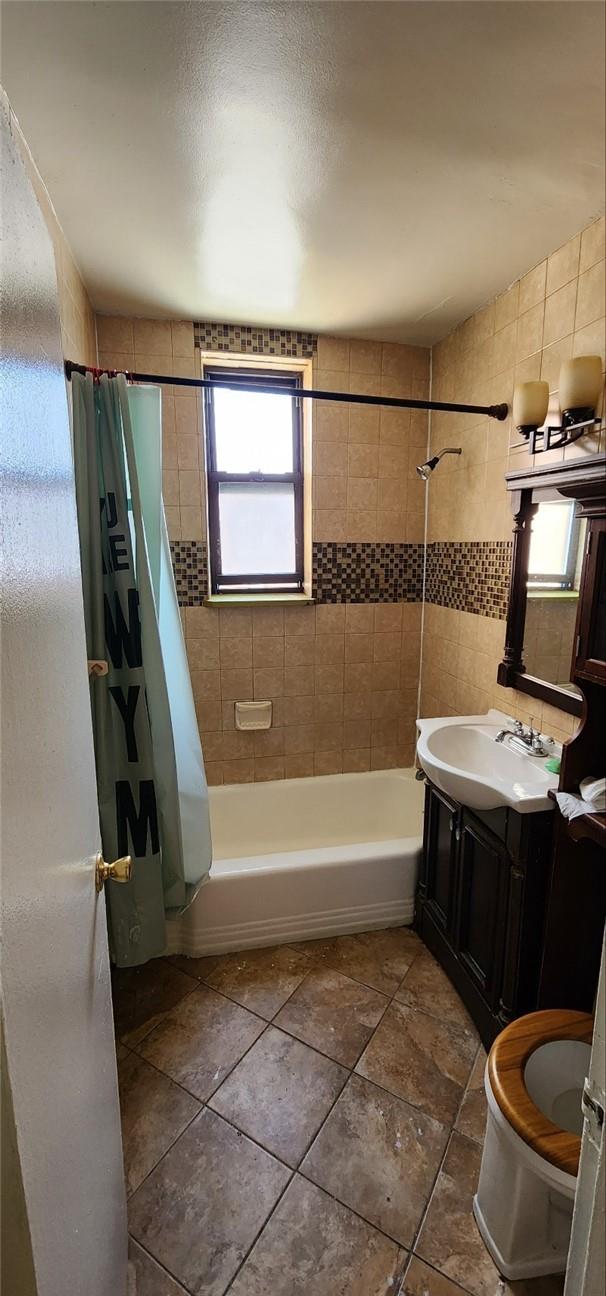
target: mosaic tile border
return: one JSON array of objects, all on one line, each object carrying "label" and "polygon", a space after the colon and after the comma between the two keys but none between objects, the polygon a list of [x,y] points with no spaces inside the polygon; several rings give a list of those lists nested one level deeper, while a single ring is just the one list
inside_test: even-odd
[{"label": "mosaic tile border", "polygon": [[170,541],[170,548],[178,602],[180,606],[200,606],[208,594],[208,579],[207,546],[205,541],[192,540],[188,541]]},{"label": "mosaic tile border", "polygon": [[420,601],[422,597],[423,544],[364,542],[315,542],[313,546],[313,566],[312,591],[318,603],[370,603]]},{"label": "mosaic tile border", "polygon": [[[421,602],[423,595],[423,543],[313,542],[312,594],[319,604]],[[511,541],[480,541],[464,542],[440,541],[427,544],[426,602],[505,621],[508,607],[512,545]],[[196,540],[172,541],[170,546],[179,606],[200,606],[208,594],[207,542]]]},{"label": "mosaic tile border", "polygon": [[507,619],[512,555],[512,541],[437,541],[428,544],[426,586],[425,598],[427,602],[496,619]]},{"label": "mosaic tile border", "polygon": [[311,358],[316,355],[318,338],[316,334],[271,328],[193,321],[194,345],[204,351],[222,352],[272,357]]}]

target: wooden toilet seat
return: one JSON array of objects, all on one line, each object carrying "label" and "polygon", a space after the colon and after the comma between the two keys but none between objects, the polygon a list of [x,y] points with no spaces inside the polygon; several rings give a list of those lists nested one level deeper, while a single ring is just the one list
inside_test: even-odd
[{"label": "wooden toilet seat", "polygon": [[488,1072],[493,1093],[498,1106],[509,1123],[524,1142],[543,1158],[561,1170],[573,1176],[577,1176],[582,1138],[558,1127],[543,1114],[530,1097],[524,1081],[524,1070],[529,1057],[539,1047],[550,1042],[570,1039],[592,1044],[593,1020],[591,1015],[570,1010],[546,1010],[528,1014],[510,1023],[494,1041],[488,1057]]}]

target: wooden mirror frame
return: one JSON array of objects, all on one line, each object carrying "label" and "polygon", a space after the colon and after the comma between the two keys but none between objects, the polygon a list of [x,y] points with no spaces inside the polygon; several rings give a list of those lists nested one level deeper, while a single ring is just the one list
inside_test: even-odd
[{"label": "wooden mirror frame", "polygon": [[[526,587],[531,520],[540,502],[540,491],[556,491],[564,497],[578,500],[577,514],[582,517],[591,514],[593,501],[604,495],[605,455],[593,455],[567,462],[539,466],[533,469],[507,473],[505,477],[507,490],[511,493],[511,503],[514,521],[512,563],[504,656],[498,667],[497,676],[498,683],[535,697],[573,715],[582,716],[583,699],[561,687],[526,672],[523,657],[527,596]],[[574,655],[574,641],[571,647],[571,668]]]}]

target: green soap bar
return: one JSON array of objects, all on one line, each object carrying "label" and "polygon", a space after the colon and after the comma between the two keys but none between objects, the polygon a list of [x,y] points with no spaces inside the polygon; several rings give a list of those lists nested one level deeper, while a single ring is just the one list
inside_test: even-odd
[{"label": "green soap bar", "polygon": [[547,760],[545,764],[545,769],[550,772],[556,774],[560,772],[561,763],[560,758],[554,757]]}]

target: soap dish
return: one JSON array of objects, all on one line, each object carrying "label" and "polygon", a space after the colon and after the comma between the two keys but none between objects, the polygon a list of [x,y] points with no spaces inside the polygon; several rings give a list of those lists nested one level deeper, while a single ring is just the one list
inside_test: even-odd
[{"label": "soap dish", "polygon": [[273,705],[271,701],[247,701],[243,702],[235,702],[235,726],[237,730],[265,730],[270,728],[272,723],[272,711]]}]

